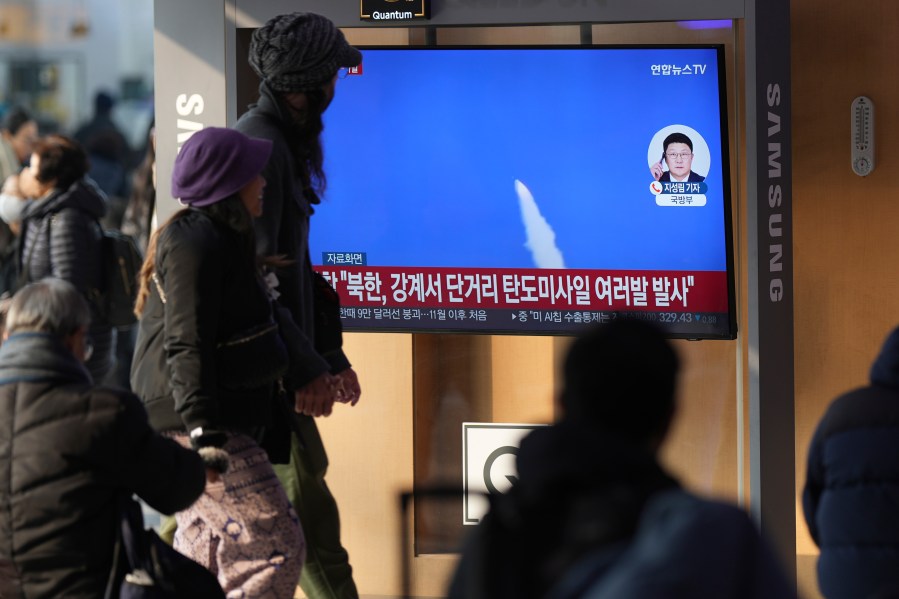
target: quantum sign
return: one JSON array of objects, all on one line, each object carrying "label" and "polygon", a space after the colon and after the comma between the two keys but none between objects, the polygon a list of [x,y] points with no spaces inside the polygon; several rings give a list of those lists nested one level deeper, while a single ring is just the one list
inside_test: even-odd
[{"label": "quantum sign", "polygon": [[425,20],[430,17],[430,0],[360,0],[360,16],[361,20],[382,21],[396,21]]}]

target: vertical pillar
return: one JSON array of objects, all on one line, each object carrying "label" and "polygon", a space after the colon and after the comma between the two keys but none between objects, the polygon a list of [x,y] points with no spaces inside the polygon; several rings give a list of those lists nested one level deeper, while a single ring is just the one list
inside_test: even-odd
[{"label": "vertical pillar", "polygon": [[157,164],[157,218],[161,224],[180,207],[170,193],[171,171],[178,149],[194,132],[206,126],[226,126],[226,87],[225,0],[154,0],[155,115]]},{"label": "vertical pillar", "polygon": [[746,0],[746,88],[747,196],[749,279],[748,317],[750,416],[750,466],[751,508],[762,530],[777,552],[791,578],[795,581],[796,563],[795,434],[792,212],[790,21],[790,0]]}]

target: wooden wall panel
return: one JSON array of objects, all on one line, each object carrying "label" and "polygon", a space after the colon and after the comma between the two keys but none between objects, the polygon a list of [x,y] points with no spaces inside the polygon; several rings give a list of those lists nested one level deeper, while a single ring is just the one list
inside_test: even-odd
[{"label": "wooden wall panel", "polygon": [[530,423],[548,423],[553,421],[555,415],[556,379],[556,367],[555,338],[546,337],[497,336],[492,338],[493,374],[491,381],[491,395],[493,399],[493,420],[497,422]]},{"label": "wooden wall panel", "polygon": [[400,557],[408,549],[400,541],[400,492],[411,489],[413,481],[412,420],[412,336],[405,334],[345,334],[345,350],[360,378],[362,396],[357,406],[336,405],[332,416],[317,420],[330,458],[327,481],[339,505],[344,546],[348,549],[357,585],[364,594],[394,595],[400,587]]},{"label": "wooden wall panel", "polygon": [[679,341],[674,344],[683,363],[678,408],[675,423],[663,452],[663,459],[667,466],[686,486],[700,493],[718,496],[735,502],[738,498],[738,467],[739,461],[737,425],[736,376],[737,341],[707,341],[699,342]]},{"label": "wooden wall panel", "polygon": [[[889,0],[867,0],[851,4],[836,1],[792,0],[792,33],[794,176],[794,231],[796,286],[795,317],[796,356],[797,500],[804,480],[807,449],[815,426],[833,397],[867,381],[868,369],[888,331],[899,322],[899,210],[893,185],[899,175],[899,113],[894,109],[899,101],[899,81],[895,74],[895,57],[899,51],[896,27],[899,22],[899,4]],[[861,178],[850,169],[850,104],[859,94],[872,98],[876,112],[876,166],[871,175]],[[807,597],[818,597],[813,571],[817,550],[808,534],[798,502],[797,550],[800,556],[800,579]]]}]

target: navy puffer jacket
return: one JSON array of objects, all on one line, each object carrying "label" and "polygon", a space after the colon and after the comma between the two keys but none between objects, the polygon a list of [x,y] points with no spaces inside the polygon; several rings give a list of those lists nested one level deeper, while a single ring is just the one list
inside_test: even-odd
[{"label": "navy puffer jacket", "polygon": [[820,590],[828,599],[873,597],[886,589],[899,589],[899,328],[890,334],[871,370],[870,385],[845,393],[832,403],[816,429],[809,452],[806,484],[803,494],[803,508],[810,533],[822,551],[817,565]]}]

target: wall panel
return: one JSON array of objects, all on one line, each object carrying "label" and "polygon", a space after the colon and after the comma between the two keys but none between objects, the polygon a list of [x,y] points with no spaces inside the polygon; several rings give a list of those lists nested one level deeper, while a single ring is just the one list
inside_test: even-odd
[{"label": "wall panel", "polygon": [[[802,489],[808,445],[817,422],[834,396],[867,382],[868,369],[888,331],[899,322],[899,214],[893,184],[899,175],[897,160],[899,136],[899,80],[895,76],[895,57],[899,51],[899,38],[894,31],[899,19],[899,5],[889,0],[868,0],[853,4],[807,0],[792,0],[792,36],[794,108],[794,221],[796,281],[795,338],[797,477],[797,499]],[[876,169],[864,179],[850,169],[850,104],[859,94],[872,98],[876,112]],[[800,580],[807,597],[818,597],[813,571],[817,549],[809,537],[798,502],[797,547],[800,558]]]}]

